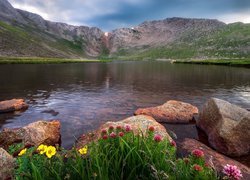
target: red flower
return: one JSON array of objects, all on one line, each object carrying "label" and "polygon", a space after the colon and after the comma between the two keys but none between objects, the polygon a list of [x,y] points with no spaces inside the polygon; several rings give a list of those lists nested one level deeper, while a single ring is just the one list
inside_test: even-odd
[{"label": "red flower", "polygon": [[192,155],[198,158],[204,157],[204,152],[198,149],[196,149],[192,151]]},{"label": "red flower", "polygon": [[114,128],[114,126],[110,125],[109,128],[109,130],[113,130]]},{"label": "red flower", "polygon": [[128,124],[127,123],[124,127],[124,128],[126,132],[130,132],[132,129],[130,125]]},{"label": "red flower", "polygon": [[107,130],[106,129],[102,129],[101,132],[103,134],[107,134]]},{"label": "red flower", "polygon": [[171,140],[170,145],[174,147],[177,147],[176,142],[173,140]]},{"label": "red flower", "polygon": [[205,163],[205,165],[204,166],[209,168],[210,167],[211,167],[209,163]]},{"label": "red flower", "polygon": [[103,141],[104,140],[108,139],[108,136],[106,134],[102,136]]},{"label": "red flower", "polygon": [[150,126],[149,129],[150,132],[154,132],[155,130],[156,129],[152,126]]},{"label": "red flower", "polygon": [[122,136],[123,138],[124,134],[123,132],[119,132],[118,134],[121,138]]},{"label": "red flower", "polygon": [[116,128],[117,130],[121,130],[122,128],[119,124]]},{"label": "red flower", "polygon": [[155,136],[154,134],[154,141],[158,142],[162,141],[162,136],[160,134],[156,134]]},{"label": "red flower", "polygon": [[202,171],[203,169],[200,165],[194,164],[193,167],[194,170],[197,171]]},{"label": "red flower", "polygon": [[117,135],[113,132],[111,133],[110,134],[111,139],[112,138],[116,138]]}]

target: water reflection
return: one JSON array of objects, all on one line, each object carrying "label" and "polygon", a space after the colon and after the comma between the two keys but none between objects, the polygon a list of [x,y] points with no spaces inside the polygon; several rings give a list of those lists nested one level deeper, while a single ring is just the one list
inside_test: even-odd
[{"label": "water reflection", "polygon": [[[119,120],[131,115],[139,107],[155,106],[161,104],[170,99],[175,99],[191,103],[199,107],[210,97],[217,97],[239,105],[246,108],[250,107],[250,69],[216,66],[192,65],[171,64],[164,62],[114,62],[112,63],[61,64],[57,65],[0,65],[0,100],[15,98],[23,98],[27,100],[30,106],[28,110],[23,113],[0,115],[0,128],[9,127],[19,127],[39,119],[59,119],[62,123],[62,137],[64,146],[69,147],[73,142],[76,137],[83,133],[91,130],[97,128],[100,124],[109,120]],[[175,132],[179,138],[186,137],[196,137],[198,132],[190,133],[189,129],[194,127],[169,126],[169,128]]]}]

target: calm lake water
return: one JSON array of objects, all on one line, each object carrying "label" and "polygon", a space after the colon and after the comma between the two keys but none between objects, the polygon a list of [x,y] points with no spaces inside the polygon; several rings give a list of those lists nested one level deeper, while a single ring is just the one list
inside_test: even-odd
[{"label": "calm lake water", "polygon": [[[19,127],[40,119],[48,120],[51,119],[59,119],[62,124],[62,138],[63,146],[68,148],[73,144],[76,138],[83,134],[96,128],[104,122],[111,120],[121,120],[132,115],[136,108],[160,105],[171,99],[184,101],[195,105],[200,109],[207,99],[211,97],[215,97],[223,99],[246,108],[250,108],[250,69],[233,67],[219,66],[171,64],[167,62],[153,61],[130,62],[95,63],[74,64],[22,65],[0,65],[0,100],[15,98],[24,98],[30,106],[29,109],[24,112],[9,113],[0,115],[0,129],[8,127]],[[196,129],[194,125],[164,125],[169,129],[175,132],[180,140],[185,137],[191,137],[198,138]]]}]

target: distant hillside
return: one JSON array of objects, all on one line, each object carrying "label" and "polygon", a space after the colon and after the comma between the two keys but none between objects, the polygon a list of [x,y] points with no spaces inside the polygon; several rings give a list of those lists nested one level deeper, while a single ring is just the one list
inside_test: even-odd
[{"label": "distant hillside", "polygon": [[162,20],[145,22],[133,28],[123,28],[114,30],[107,35],[103,31],[96,27],[74,26],[63,23],[52,22],[45,20],[40,16],[29,12],[13,8],[7,0],[0,0],[0,56],[26,56],[49,57],[82,58],[81,57],[117,58],[126,59],[143,59],[148,58],[152,59],[159,58],[179,59],[192,58],[250,58],[250,24],[236,23],[227,25],[217,20],[203,19],[173,18],[169,18]]}]

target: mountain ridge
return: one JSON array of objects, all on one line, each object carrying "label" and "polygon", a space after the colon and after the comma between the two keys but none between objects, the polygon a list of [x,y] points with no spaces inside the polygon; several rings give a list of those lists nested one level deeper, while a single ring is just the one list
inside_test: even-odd
[{"label": "mountain ridge", "polygon": [[[116,58],[125,56],[128,58],[159,58],[197,58],[222,57],[249,57],[249,49],[250,35],[249,24],[245,24],[237,23],[228,25],[215,19],[189,18],[182,18],[176,17],[160,20],[146,21],[132,28],[119,28],[107,33],[96,27],[79,26],[75,26],[64,23],[56,22],[45,20],[39,15],[19,9],[15,9],[7,0],[0,0],[0,56],[27,56],[50,57],[80,58],[85,57],[101,57]],[[232,44],[234,44],[230,41],[236,42],[234,46],[225,44],[225,46],[218,48],[219,44],[217,36],[221,34],[221,38]],[[240,38],[237,38],[238,34],[240,34]],[[176,54],[181,54],[181,56],[176,56]]]}]

